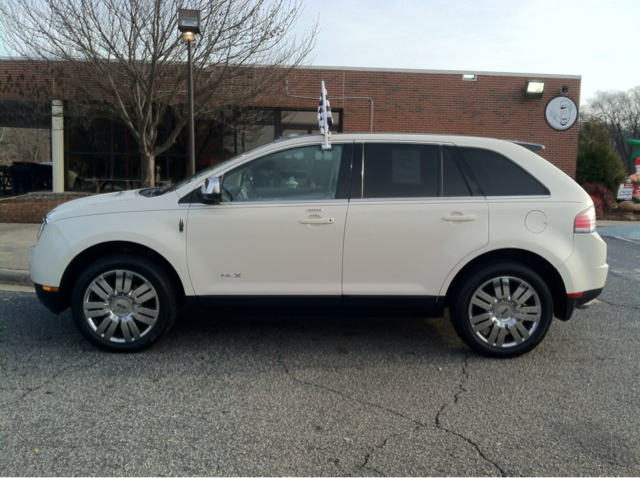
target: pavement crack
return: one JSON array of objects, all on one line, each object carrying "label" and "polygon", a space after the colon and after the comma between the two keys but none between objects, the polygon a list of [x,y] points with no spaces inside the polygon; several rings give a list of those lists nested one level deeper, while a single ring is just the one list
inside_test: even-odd
[{"label": "pavement crack", "polygon": [[385,477],[384,473],[369,465],[369,461],[375,453],[384,448],[391,439],[414,433],[419,429],[426,426],[426,424],[405,415],[397,411],[387,407],[351,396],[339,390],[333,388],[296,377],[289,369],[283,359],[283,357],[278,354],[277,358],[284,370],[286,375],[294,381],[303,385],[320,389],[337,395],[345,400],[351,401],[366,407],[371,407],[376,408],[414,424],[413,429],[404,433],[395,433],[386,437],[378,444],[373,445],[365,456],[361,465],[356,467],[352,473],[344,476],[349,476],[362,470],[366,469],[371,476],[372,472]]},{"label": "pavement crack", "polygon": [[104,361],[106,359],[102,358],[95,361],[89,364],[80,366],[76,365],[71,365],[63,368],[53,374],[48,378],[44,380],[41,384],[32,388],[27,388],[25,392],[18,397],[13,403],[14,404],[18,403],[25,398],[30,394],[39,390],[56,380],[58,376],[69,370],[75,369],[79,370],[88,369],[93,367],[99,363]]},{"label": "pavement crack", "polygon": [[393,409],[348,395],[338,390],[319,384],[298,378],[289,371],[288,367],[283,363],[283,365],[285,372],[290,378],[299,383],[324,390],[338,395],[346,400],[349,400],[360,404],[364,406],[377,408],[420,426],[425,426],[425,424],[403,414]]},{"label": "pavement crack", "polygon": [[[398,433],[384,439],[381,444],[375,446],[365,455],[363,464],[356,469],[355,472],[365,469],[368,471],[372,471],[376,473],[380,476],[386,476],[383,472],[369,465],[369,461],[374,454],[378,451],[384,448],[390,439],[400,436]],[[419,426],[414,429],[415,431]],[[368,474],[371,475],[371,473]]]},{"label": "pavement crack", "polygon": [[458,386],[458,389],[454,396],[452,401],[443,405],[436,415],[435,421],[436,428],[452,435],[459,437],[475,449],[479,456],[486,462],[496,468],[502,477],[511,476],[497,464],[484,454],[480,446],[467,437],[455,431],[448,428],[442,423],[441,416],[446,409],[458,403],[460,396],[468,391],[465,386],[469,379],[469,375],[468,368],[470,357],[467,357],[464,362],[462,368],[462,377]]}]

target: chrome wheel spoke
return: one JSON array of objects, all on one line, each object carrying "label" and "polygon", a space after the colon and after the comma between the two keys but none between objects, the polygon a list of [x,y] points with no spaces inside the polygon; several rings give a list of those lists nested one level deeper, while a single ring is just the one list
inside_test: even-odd
[{"label": "chrome wheel spoke", "polygon": [[130,320],[132,321],[128,321],[128,324],[129,328],[134,340],[137,340],[141,338],[141,336],[138,328],[135,322],[136,321]]},{"label": "chrome wheel spoke", "polygon": [[103,275],[96,280],[93,282],[108,295],[106,296],[112,296],[114,293],[114,291],[104,278]]},{"label": "chrome wheel spoke", "polygon": [[129,293],[131,290],[132,280],[133,276],[132,275],[129,271],[125,271],[124,278],[124,280],[122,288],[122,293]]},{"label": "chrome wheel spoke", "polygon": [[114,321],[111,317],[107,317],[102,320],[102,321],[98,327],[97,326],[96,333],[99,335],[103,335],[109,325],[111,325]]},{"label": "chrome wheel spoke", "polygon": [[477,324],[473,326],[473,331],[476,332],[481,332],[489,328],[490,327],[494,324],[495,324],[494,320],[492,318],[487,320],[486,320]]},{"label": "chrome wheel spoke", "polygon": [[151,316],[147,314],[142,313],[139,309],[138,311],[134,312],[133,315],[135,319],[136,320],[145,324],[149,325],[153,325],[156,323],[157,313],[156,316]]},{"label": "chrome wheel spoke", "polygon": [[475,293],[471,303],[486,310],[491,310],[495,302],[495,299],[483,291],[479,289]]},{"label": "chrome wheel spoke", "polygon": [[105,306],[103,309],[85,310],[84,314],[87,319],[104,316],[104,315],[109,313],[109,309]]},{"label": "chrome wheel spoke", "polygon": [[520,306],[526,302],[534,293],[533,289],[527,284],[523,282],[515,293],[513,298],[517,305]]},{"label": "chrome wheel spoke", "polygon": [[470,321],[473,327],[474,332],[479,332],[483,331],[491,326],[494,322],[494,317],[492,313],[488,312],[483,314],[478,315],[471,318]]},{"label": "chrome wheel spoke", "polygon": [[90,318],[101,317],[109,313],[110,310],[106,302],[88,302],[84,304],[84,312],[85,318],[90,319]]},{"label": "chrome wheel spoke", "polygon": [[491,312],[487,312],[470,318],[471,325],[476,325],[480,322],[484,322],[488,319],[492,319],[493,318],[493,314]]},{"label": "chrome wheel spoke", "polygon": [[156,298],[156,292],[152,290],[140,297],[136,297],[134,301],[138,304],[142,304],[153,298]]},{"label": "chrome wheel spoke", "polygon": [[90,288],[91,292],[92,291],[105,301],[109,299],[109,294],[104,291],[96,282],[93,282]]},{"label": "chrome wheel spoke", "polygon": [[496,323],[495,323],[488,338],[487,337],[487,342],[492,345],[495,343],[498,336],[501,330],[504,330]]},{"label": "chrome wheel spoke", "polygon": [[123,320],[121,323],[120,327],[124,341],[127,342],[131,342],[132,338],[129,327],[129,321]]},{"label": "chrome wheel spoke", "polygon": [[528,339],[530,337],[530,333],[529,332],[521,322],[517,322],[513,325],[518,331],[524,340]]},{"label": "chrome wheel spoke", "polygon": [[104,337],[105,339],[110,340],[118,327],[119,321],[117,320],[111,320],[106,331],[105,330]]},{"label": "chrome wheel spoke", "polygon": [[508,327],[509,332],[511,335],[514,341],[519,344],[523,342],[525,338],[522,336],[519,330],[516,326],[515,324]]},{"label": "chrome wheel spoke", "polygon": [[499,331],[497,339],[495,343],[496,347],[502,347],[504,343],[505,338],[507,334],[507,330],[503,327],[499,327]]},{"label": "chrome wheel spoke", "polygon": [[498,300],[503,300],[509,298],[509,282],[508,278],[497,278],[493,280],[493,284],[495,296]]},{"label": "chrome wheel spoke", "polygon": [[146,282],[145,282],[130,294],[133,298],[138,298],[143,294],[151,289],[151,285]]},{"label": "chrome wheel spoke", "polygon": [[517,310],[517,316],[523,320],[530,321],[539,321],[541,313],[541,307],[524,307]]}]

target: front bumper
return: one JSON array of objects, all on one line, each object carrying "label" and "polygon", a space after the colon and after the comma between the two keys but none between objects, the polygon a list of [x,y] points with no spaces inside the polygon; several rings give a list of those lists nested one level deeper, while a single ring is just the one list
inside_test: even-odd
[{"label": "front bumper", "polygon": [[53,313],[58,314],[67,308],[67,307],[63,305],[62,296],[60,292],[55,292],[49,291],[44,289],[42,285],[34,283],[35,290],[37,297],[42,304]]}]

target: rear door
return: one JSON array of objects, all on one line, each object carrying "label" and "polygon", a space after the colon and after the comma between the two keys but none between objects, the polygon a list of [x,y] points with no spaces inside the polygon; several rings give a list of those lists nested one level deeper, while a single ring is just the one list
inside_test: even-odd
[{"label": "rear door", "polygon": [[354,170],[360,173],[360,180],[353,179],[345,234],[343,280],[343,292],[345,296],[379,297],[420,296],[436,297],[450,271],[467,256],[488,243],[488,210],[486,200],[465,177],[455,156],[453,147],[434,144],[398,143],[373,143],[365,143],[358,165],[354,153]]}]

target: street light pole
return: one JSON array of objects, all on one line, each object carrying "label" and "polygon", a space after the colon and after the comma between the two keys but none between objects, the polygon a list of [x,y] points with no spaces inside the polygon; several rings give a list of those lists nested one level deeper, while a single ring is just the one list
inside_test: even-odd
[{"label": "street light pole", "polygon": [[195,143],[194,120],[194,110],[193,87],[192,62],[192,41],[187,41],[188,51],[188,123],[189,161],[188,176],[193,176],[195,173]]},{"label": "street light pole", "polygon": [[194,119],[193,79],[192,66],[192,43],[195,39],[195,34],[200,32],[200,10],[178,9],[178,28],[182,35],[183,40],[187,42],[188,60],[188,148],[189,152],[188,175],[191,176],[195,174],[195,142]]}]

